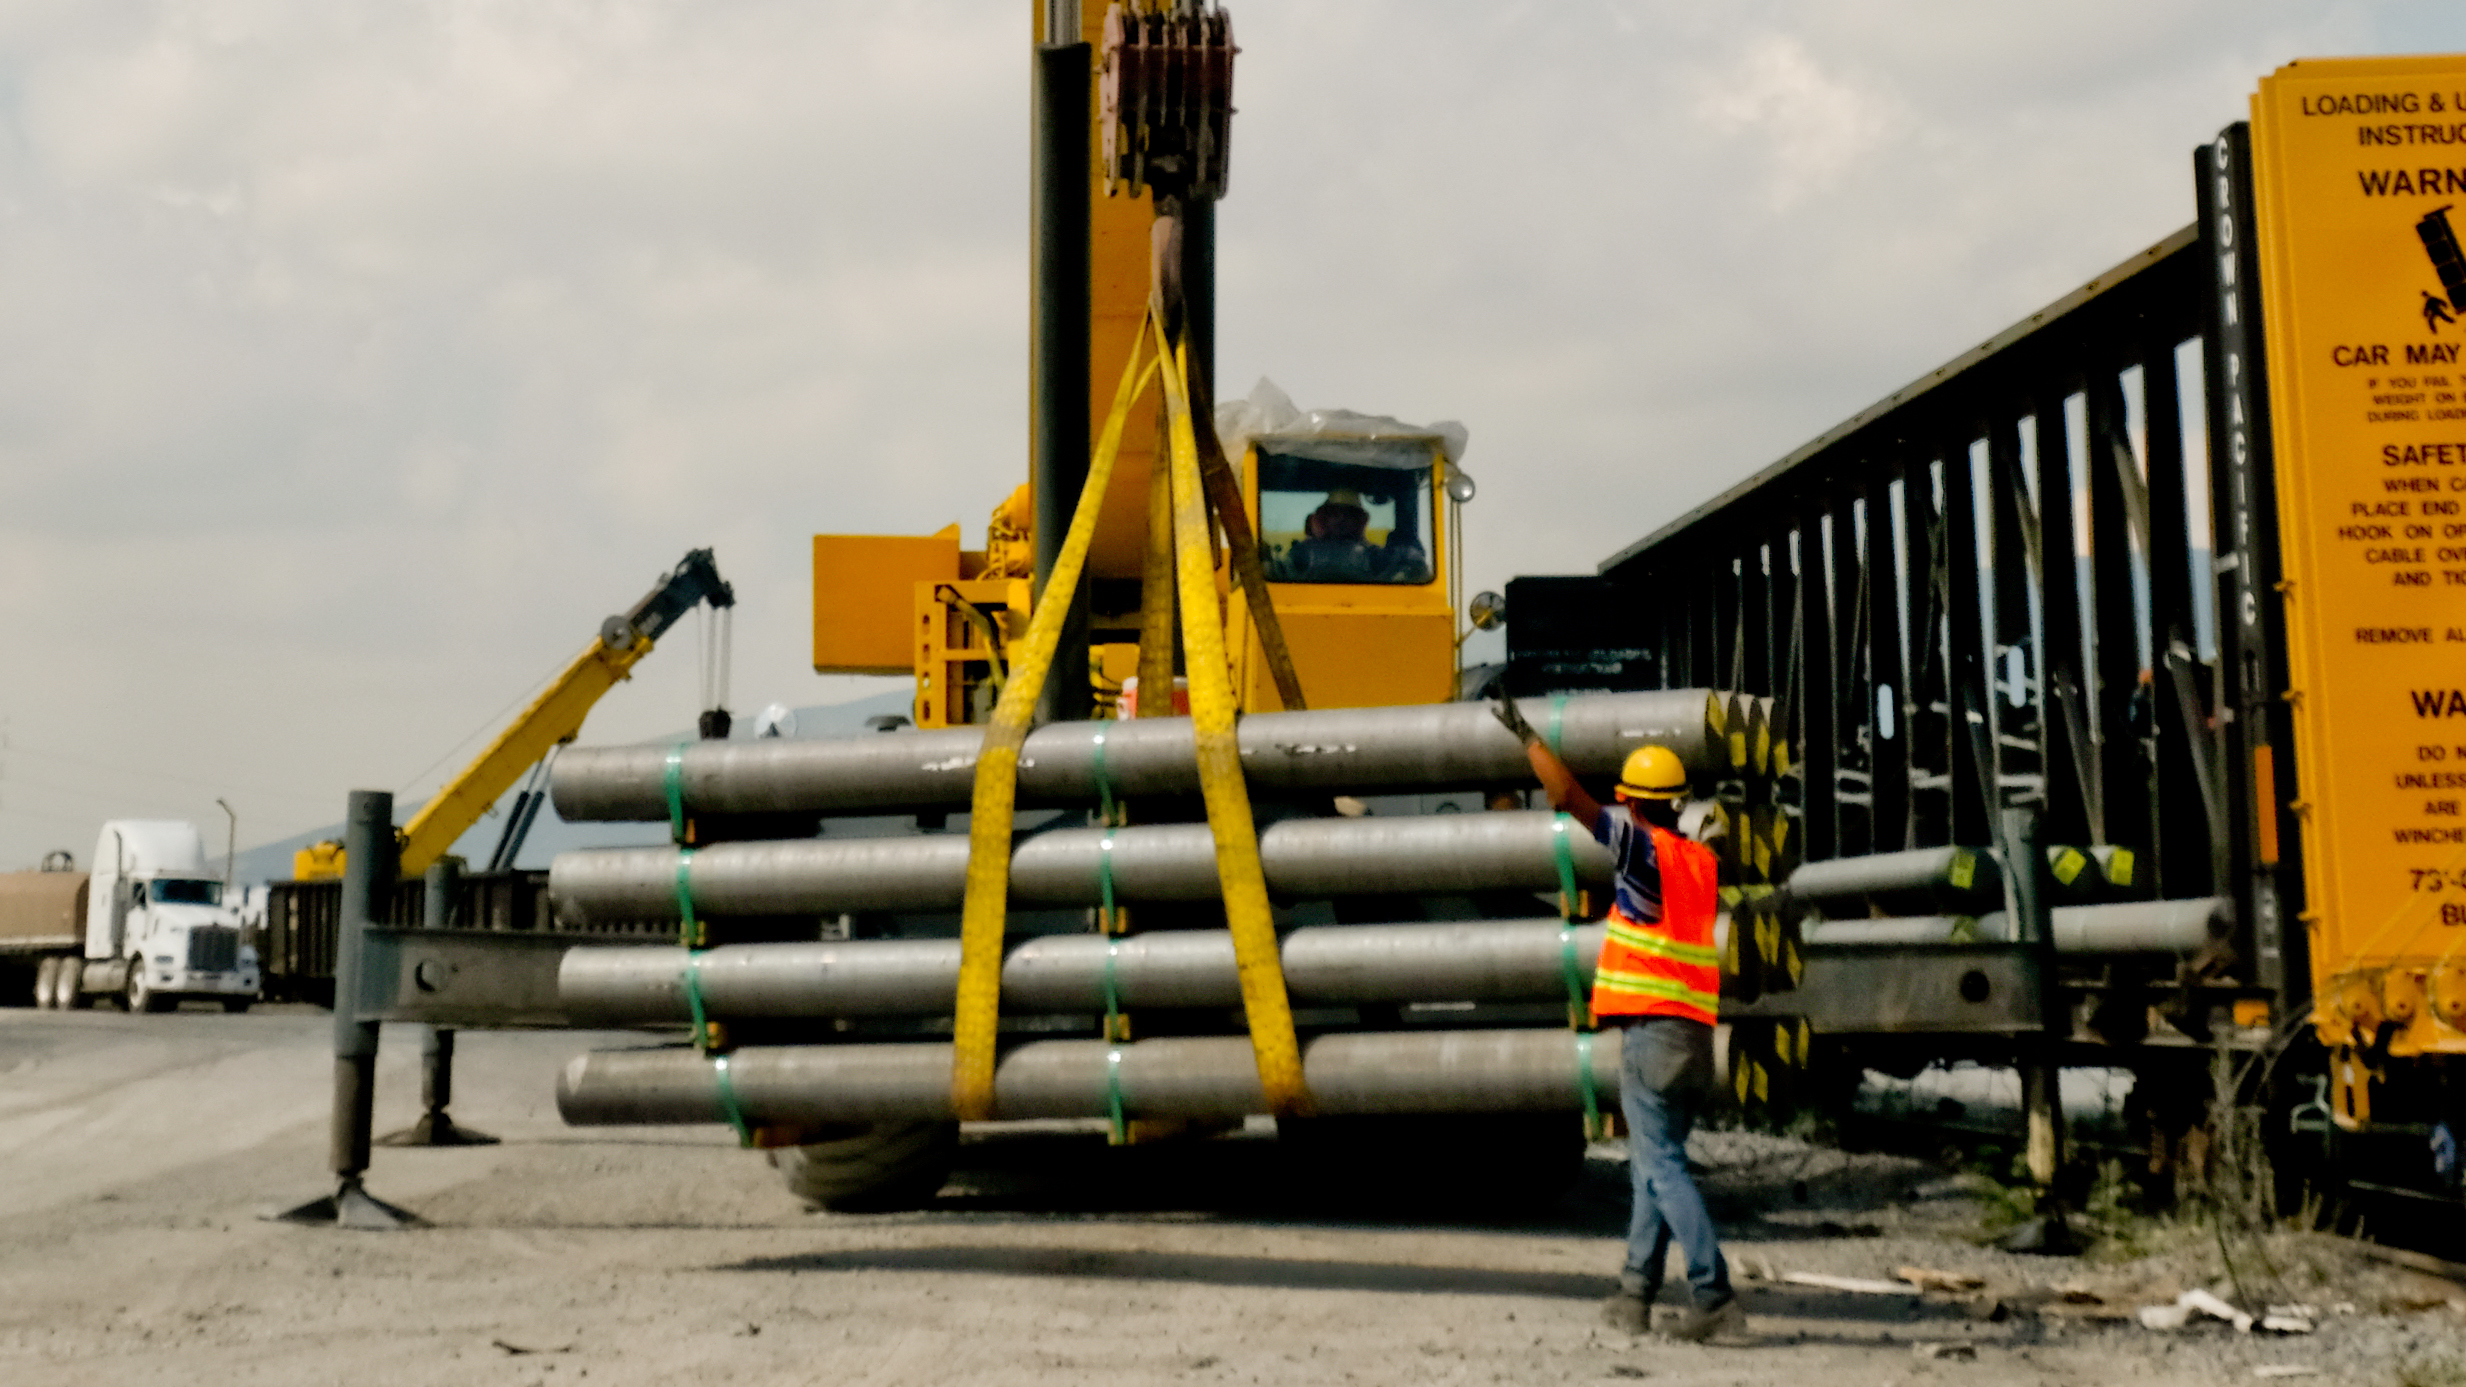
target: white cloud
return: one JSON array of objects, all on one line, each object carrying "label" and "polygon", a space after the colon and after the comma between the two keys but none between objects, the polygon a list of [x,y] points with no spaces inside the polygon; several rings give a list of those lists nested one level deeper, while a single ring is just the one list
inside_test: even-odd
[{"label": "white cloud", "polygon": [[1764,147],[1770,167],[1768,194],[1775,209],[1786,210],[1853,175],[1862,159],[1880,150],[1902,121],[1889,93],[1865,88],[1823,69],[1799,40],[1787,34],[1766,34],[1751,41],[1734,63],[1698,79],[1698,107],[1705,121],[1720,133],[1752,137]]}]

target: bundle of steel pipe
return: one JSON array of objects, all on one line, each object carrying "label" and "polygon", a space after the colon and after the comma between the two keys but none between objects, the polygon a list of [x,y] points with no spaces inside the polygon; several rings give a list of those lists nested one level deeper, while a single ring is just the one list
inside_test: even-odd
[{"label": "bundle of steel pipe", "polygon": [[[549,890],[560,918],[589,922],[679,919],[679,889],[689,890],[697,913],[713,916],[952,910],[962,904],[969,840],[954,834],[864,839],[815,839],[714,845],[697,850],[686,864],[672,847],[561,853],[552,864]],[[1388,818],[1295,819],[1271,825],[1259,837],[1269,890],[1289,900],[1372,894],[1428,894],[1500,889],[1555,890],[1559,850],[1567,851],[1579,883],[1600,886],[1612,880],[1610,854],[1579,829],[1562,833],[1553,814],[1509,811]],[[1115,899],[1134,902],[1208,900],[1220,894],[1213,839],[1206,824],[1048,830],[1020,837],[1012,853],[1010,900],[1018,907],[1081,907],[1099,904],[1108,870]]]},{"label": "bundle of steel pipe", "polygon": [[[2189,954],[2231,938],[2234,926],[2233,902],[2224,897],[2053,908],[2050,914],[2056,952],[2078,955],[2154,953]],[[1805,926],[1805,943],[1814,948],[2017,942],[2013,921],[2004,911],[1974,917],[1940,916],[1812,922]]]},{"label": "bundle of steel pipe", "polygon": [[[1284,974],[1293,1001],[1308,1004],[1555,1000],[1566,997],[1569,959],[1587,985],[1604,928],[1550,919],[1294,929],[1281,940]],[[957,940],[869,940],[865,941],[721,946],[693,957],[704,1013],[717,1018],[798,1018],[946,1013],[951,1008],[961,949]],[[1222,931],[1164,931],[1115,939],[1093,934],[1037,937],[1017,943],[1004,960],[1001,993],[1005,1010],[1017,1014],[1104,1012],[1108,973],[1120,1007],[1127,1009],[1230,1007],[1241,1003],[1232,942]],[[559,969],[559,998],[580,1024],[629,1024],[689,1020],[684,951],[665,948],[571,949]]]},{"label": "bundle of steel pipe", "polygon": [[[553,803],[564,820],[658,821],[671,817],[670,776],[682,812],[701,815],[774,813],[885,814],[965,807],[970,801],[981,728],[961,727],[822,741],[703,742],[677,749],[659,745],[569,750],[558,758],[550,779]],[[1520,746],[1481,703],[1257,713],[1242,719],[1239,735],[1244,771],[1253,794],[1381,792],[1530,784],[1530,769]],[[1028,736],[1018,765],[1018,803],[1023,807],[1092,804],[1106,791],[1118,798],[1194,795],[1198,788],[1190,718],[1048,724]],[[1529,700],[1525,712],[1579,774],[1613,774],[1627,753],[1647,741],[1669,746],[1698,776],[1712,776],[1728,754],[1707,727],[1708,691],[1682,690]]]},{"label": "bundle of steel pipe", "polygon": [[[1595,1105],[1613,1111],[1618,1101],[1620,1031],[1587,1036],[1562,1029],[1341,1033],[1318,1036],[1302,1047],[1306,1081],[1316,1111],[1328,1115],[1581,1110],[1587,1069]],[[1101,1041],[1034,1041],[1010,1048],[998,1060],[994,1088],[997,1119],[1102,1118],[1117,1093],[1125,1117],[1239,1118],[1268,1111],[1250,1044],[1243,1036],[1150,1039],[1120,1046]],[[746,1048],[727,1054],[724,1080],[745,1125],[795,1127],[854,1121],[947,1120],[952,1117],[950,1045],[901,1043]],[[568,1062],[558,1079],[557,1102],[564,1119],[572,1125],[713,1124],[727,1121],[716,1061],[685,1047],[587,1052]]]}]

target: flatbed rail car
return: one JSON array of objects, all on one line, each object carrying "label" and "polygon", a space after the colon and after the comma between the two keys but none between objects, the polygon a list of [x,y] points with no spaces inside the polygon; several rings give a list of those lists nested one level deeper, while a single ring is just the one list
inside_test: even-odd
[{"label": "flatbed rail car", "polygon": [[[2164,952],[2063,949],[2023,927],[1981,929],[1924,892],[1821,902],[1805,922],[1806,976],[1790,1007],[1811,1019],[1837,1069],[1901,1069],[1959,1056],[2130,1066],[2154,1167],[2203,1119],[2212,1045],[2268,1055],[2276,1131],[2343,1178],[2438,1191],[2424,1133],[2466,1119],[2443,1071],[2466,1046],[2466,885],[2451,747],[2436,719],[2466,680],[2466,532],[2448,492],[2466,490],[2455,433],[2466,274],[2445,206],[2466,170],[2382,168],[2429,161],[2374,146],[2382,120],[2352,102],[2414,110],[2466,80],[2458,58],[2292,64],[2264,82],[2253,115],[2195,152],[2196,221],[1576,577],[1518,579],[1507,588],[1508,687],[1524,695],[1572,688],[1713,686],[1762,711],[1771,820],[1768,885],[1788,897],[1787,862],[1836,863],[1922,848],[1967,847],[2013,862],[2015,822],[2036,828],[2025,884],[2076,902],[2206,902],[2216,926],[2194,946]],[[1952,918],[1942,927],[1844,927],[1842,916]]]}]

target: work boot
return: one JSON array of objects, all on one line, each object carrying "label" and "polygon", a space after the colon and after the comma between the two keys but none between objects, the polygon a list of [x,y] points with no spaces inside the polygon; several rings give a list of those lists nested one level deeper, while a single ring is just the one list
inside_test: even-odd
[{"label": "work boot", "polygon": [[1678,1323],[1666,1331],[1667,1337],[1676,1341],[1702,1344],[1724,1335],[1743,1335],[1747,1329],[1747,1319],[1742,1306],[1734,1296],[1709,1309],[1693,1309]]},{"label": "work boot", "polygon": [[1642,1335],[1649,1329],[1651,1301],[1647,1298],[1620,1290],[1609,1295],[1602,1304],[1602,1317],[1604,1324],[1616,1331],[1631,1335]]}]

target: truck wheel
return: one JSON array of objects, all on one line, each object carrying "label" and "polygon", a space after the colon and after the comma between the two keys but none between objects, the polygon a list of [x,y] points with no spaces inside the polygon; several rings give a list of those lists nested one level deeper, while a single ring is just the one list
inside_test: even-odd
[{"label": "truck wheel", "polygon": [[57,1005],[55,994],[56,980],[61,960],[56,956],[46,956],[40,958],[35,972],[33,986],[33,1000],[36,1008],[42,1010],[53,1010]]},{"label": "truck wheel", "polygon": [[845,1213],[873,1213],[912,1210],[931,1200],[950,1176],[958,1147],[959,1125],[955,1122],[921,1121],[831,1125],[818,1133],[822,1140],[768,1152],[770,1161],[780,1172],[787,1189],[813,1209]]},{"label": "truck wheel", "polygon": [[60,958],[55,980],[55,1008],[62,1010],[81,1010],[91,1005],[92,1000],[82,989],[83,959],[73,955]]},{"label": "truck wheel", "polygon": [[168,1012],[174,1000],[157,992],[147,983],[141,961],[132,961],[127,973],[124,995],[127,1010],[132,1014]]}]

